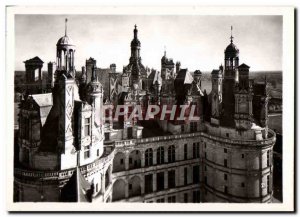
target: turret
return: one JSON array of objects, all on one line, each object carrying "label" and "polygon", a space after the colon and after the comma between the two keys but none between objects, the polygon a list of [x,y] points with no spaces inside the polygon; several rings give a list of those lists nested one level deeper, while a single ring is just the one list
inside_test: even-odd
[{"label": "turret", "polygon": [[42,72],[43,62],[40,58],[36,56],[34,58],[24,61],[26,70],[25,72],[26,76],[25,80],[26,84],[26,92],[29,94],[33,94],[42,93]]},{"label": "turret", "polygon": [[87,81],[86,71],[84,66],[82,66],[81,74],[80,81],[81,84],[85,84]]},{"label": "turret", "polygon": [[222,104],[221,106],[222,100],[222,90],[223,70],[223,66],[221,65],[218,70],[213,70],[211,74],[212,82],[211,101],[211,123],[217,125],[219,125],[220,124],[219,119],[221,114]]},{"label": "turret", "polygon": [[[175,78],[174,77],[174,64],[173,59],[169,58],[167,58],[166,53],[166,49],[164,52],[164,55],[161,59],[161,76],[163,81],[170,78],[171,77]],[[163,84],[164,86],[164,83]]]},{"label": "turret", "polygon": [[92,78],[91,79],[92,75],[92,71],[93,67],[96,71],[97,65],[96,67],[97,63],[97,62],[94,58],[90,57],[90,58],[86,60],[86,81],[87,83],[91,82]]},{"label": "turret", "polygon": [[229,78],[230,78],[233,76],[235,76],[235,71],[239,65],[239,50],[233,42],[232,29],[233,31],[232,25],[231,28],[231,32],[230,43],[226,48],[224,53],[225,55],[224,62],[225,60],[225,70],[224,79]]},{"label": "turret", "polygon": [[201,82],[202,72],[200,70],[196,70],[194,73],[194,80],[199,87],[201,87]]},{"label": "turret", "polygon": [[58,71],[64,71],[67,76],[71,75],[72,77],[76,76],[73,74],[75,73],[74,62],[75,46],[72,40],[67,34],[67,18],[65,21],[65,35],[59,39],[56,46],[57,46],[57,63],[56,61]]},{"label": "turret", "polygon": [[72,151],[74,148],[73,123],[73,119],[72,119],[74,108],[74,102],[75,98],[79,98],[77,93],[75,91],[75,73],[74,60],[75,46],[71,38],[67,36],[67,18],[65,21],[65,35],[58,40],[57,45],[57,61],[56,80],[54,90],[53,98],[54,102],[53,106],[58,110],[58,149],[60,156],[60,169],[64,169],[72,167],[76,165],[77,161],[76,156]]},{"label": "turret", "polygon": [[253,106],[253,98],[252,85],[252,81],[249,80],[249,69],[250,67],[245,64],[243,64],[238,67],[239,77],[239,83],[236,84],[234,93],[235,101],[235,111],[234,115],[235,125],[236,129],[241,130],[248,130],[252,127],[253,119],[253,114],[252,110]]},{"label": "turret", "polygon": [[140,60],[140,50],[141,44],[138,38],[138,34],[137,25],[135,25],[134,28],[134,37],[132,41],[131,42],[131,52],[130,63],[132,63],[137,60]]},{"label": "turret", "polygon": [[230,43],[226,48],[224,53],[225,55],[224,75],[223,84],[223,117],[222,125],[230,127],[234,127],[235,125],[233,120],[234,120],[235,101],[234,96],[234,92],[235,86],[239,79],[238,74],[239,54],[239,49],[233,44],[232,27],[231,28],[231,32]]},{"label": "turret", "polygon": [[93,67],[92,70],[92,74],[91,81],[87,86],[87,101],[90,106],[91,104],[92,110],[92,115],[91,119],[89,123],[92,129],[91,133],[92,137],[92,142],[94,142],[99,146],[98,150],[98,155],[101,156],[103,152],[103,145],[101,141],[102,141],[104,133],[102,129],[103,127],[102,111],[103,107],[103,88],[101,84],[98,80],[98,78],[95,71],[95,67]]}]

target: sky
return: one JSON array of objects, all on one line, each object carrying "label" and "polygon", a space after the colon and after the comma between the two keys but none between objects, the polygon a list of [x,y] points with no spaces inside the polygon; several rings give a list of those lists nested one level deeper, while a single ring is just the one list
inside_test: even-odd
[{"label": "sky", "polygon": [[89,57],[97,59],[97,68],[108,68],[110,64],[115,63],[119,72],[123,67],[129,63],[130,51],[130,43],[133,37],[133,30],[136,23],[138,30],[138,37],[141,42],[141,56],[143,65],[160,71],[161,66],[160,62],[165,50],[168,58],[173,58],[174,62],[180,61],[182,68],[187,68],[191,71],[200,70],[204,72],[218,68],[220,64],[224,64],[224,50],[230,42],[231,26],[233,26],[233,41],[240,51],[240,64],[244,63],[250,66],[250,71],[267,71],[282,70],[282,16],[236,16],[166,15],[147,15],[143,16],[139,15],[15,15],[15,70],[25,70],[24,61],[39,55],[44,62],[43,70],[47,70],[47,62],[56,60],[56,44],[59,38],[65,35],[65,18],[68,18],[67,29],[67,34],[73,41],[76,46],[75,59],[75,68],[79,71]]}]

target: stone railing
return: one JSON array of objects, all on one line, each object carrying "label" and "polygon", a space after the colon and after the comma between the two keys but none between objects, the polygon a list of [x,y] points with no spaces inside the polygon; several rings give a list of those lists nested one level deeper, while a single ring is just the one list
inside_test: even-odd
[{"label": "stone railing", "polygon": [[136,140],[134,139],[130,139],[132,140],[123,140],[115,141],[114,143],[116,148],[117,147],[130,146],[135,144],[136,142]]},{"label": "stone railing", "polygon": [[201,136],[201,132],[194,132],[196,133],[181,134],[171,135],[155,137],[145,138],[137,139],[136,142],[138,143],[142,143],[157,142],[169,140],[183,139],[185,138]]},{"label": "stone railing", "polygon": [[199,132],[184,134],[172,135],[153,137],[137,139],[123,140],[115,141],[109,144],[115,144],[116,147],[123,147],[137,145],[147,143],[154,143],[163,141],[174,140],[189,138],[194,137],[201,137],[216,141],[217,142],[227,143],[235,145],[262,145],[260,146],[267,145],[272,145],[276,140],[276,135],[274,131],[269,129],[268,132],[268,136],[270,136],[266,139],[260,140],[242,140],[232,139],[215,136],[210,135],[204,132]]},{"label": "stone railing", "polygon": [[268,137],[267,139],[259,140],[242,140],[232,139],[220,137],[210,135],[203,132],[201,132],[201,136],[202,136],[205,138],[218,142],[227,143],[233,145],[245,145],[256,146],[260,146],[271,145],[275,143],[276,139],[276,135],[274,131],[269,129],[268,132]]},{"label": "stone railing", "polygon": [[163,141],[174,140],[182,139],[194,137],[198,137],[202,135],[202,133],[200,132],[196,132],[194,133],[182,134],[172,135],[162,136],[145,138],[137,139],[124,140],[114,141],[115,146],[118,147],[131,146],[137,144],[150,143],[154,143]]},{"label": "stone railing", "polygon": [[[14,168],[14,173],[15,177],[29,178],[36,179],[59,180],[61,180],[69,178],[73,173],[75,169],[76,168],[71,168],[66,170],[54,171],[45,171],[33,170],[18,168]],[[108,163],[113,160],[115,150],[114,149],[109,153],[105,152],[105,155],[93,162],[92,163],[81,166],[80,165],[80,170],[83,175],[84,175],[93,170],[97,168],[98,166],[107,164]]]}]

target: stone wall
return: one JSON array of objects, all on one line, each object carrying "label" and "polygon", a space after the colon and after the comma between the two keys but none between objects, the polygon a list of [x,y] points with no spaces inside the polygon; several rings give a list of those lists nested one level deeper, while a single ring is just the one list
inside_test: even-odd
[{"label": "stone wall", "polygon": [[210,202],[222,201],[233,202],[270,202],[272,195],[272,181],[273,167],[272,152],[275,141],[274,137],[270,138],[268,143],[263,143],[253,141],[253,145],[243,145],[242,140],[240,145],[230,143],[230,140],[221,141],[221,137],[218,141],[208,137],[204,137],[202,140],[203,160],[203,171],[204,195],[203,202]]}]

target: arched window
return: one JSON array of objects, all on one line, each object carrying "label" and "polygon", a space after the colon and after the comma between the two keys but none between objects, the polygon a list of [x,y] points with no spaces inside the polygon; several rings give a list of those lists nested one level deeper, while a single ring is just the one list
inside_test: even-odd
[{"label": "arched window", "polygon": [[164,162],[164,147],[159,147],[157,150],[157,164],[163,164]]},{"label": "arched window", "polygon": [[109,186],[111,181],[111,176],[110,178],[111,174],[111,170],[110,172],[111,168],[111,166],[106,170],[105,175],[105,189]]},{"label": "arched window", "polygon": [[170,163],[175,162],[175,147],[176,146],[172,145],[168,148],[168,162]]},{"label": "arched window", "polygon": [[115,181],[113,185],[112,201],[115,201],[120,200],[125,198],[125,181],[121,179],[119,179]]},{"label": "arched window", "polygon": [[133,197],[136,196],[141,195],[141,181],[139,177],[137,176],[132,177],[129,181],[128,186],[129,197]]},{"label": "arched window", "polygon": [[124,171],[125,169],[125,154],[123,152],[119,152],[114,156],[113,165],[113,172],[115,172]]},{"label": "arched window", "polygon": [[132,169],[141,168],[141,152],[138,150],[135,150],[131,151],[131,152],[129,156],[129,167],[130,171]]},{"label": "arched window", "polygon": [[152,166],[153,164],[153,152],[151,148],[149,149],[147,149],[145,153],[145,166]]}]

